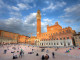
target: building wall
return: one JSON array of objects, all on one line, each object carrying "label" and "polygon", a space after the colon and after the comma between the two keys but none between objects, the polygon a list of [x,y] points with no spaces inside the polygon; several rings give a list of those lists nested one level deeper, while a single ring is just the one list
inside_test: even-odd
[{"label": "building wall", "polygon": [[6,31],[0,30],[0,43],[17,43],[18,38],[18,34]]},{"label": "building wall", "polygon": [[80,47],[80,34],[76,34],[75,36],[74,34],[75,45]]},{"label": "building wall", "polygon": [[29,39],[28,38],[28,36],[21,35],[17,33],[7,32],[9,31],[0,30],[0,43],[16,43],[20,42],[21,43],[25,43],[25,40]]},{"label": "building wall", "polygon": [[66,47],[71,46],[73,46],[72,41],[73,40],[70,39],[66,40],[55,40],[45,41],[41,41],[37,43],[37,46],[44,47],[48,47],[51,46],[49,47],[61,46],[61,47],[68,46]]},{"label": "building wall", "polygon": [[38,38],[34,36],[30,37],[28,40],[28,44],[34,45],[35,44],[35,40]]},{"label": "building wall", "polygon": [[[53,41],[53,42],[56,41],[56,42],[58,41],[60,43],[60,41],[65,41],[66,44],[67,44],[67,41],[72,41],[71,43],[71,45],[73,45],[73,39],[72,38],[75,33],[75,30],[72,30],[72,28],[71,27],[62,28],[58,23],[58,22],[55,22],[55,24],[51,26],[47,25],[47,32],[44,32],[44,33],[40,33],[40,36],[37,35],[37,39],[41,40],[39,42],[40,42],[40,45],[42,41],[44,43],[44,42],[50,42],[50,41]],[[38,13],[37,13],[38,16],[37,16],[37,23],[40,23],[42,21],[38,19],[39,18],[41,19],[40,15],[38,15]],[[40,24],[37,24],[37,30],[40,30],[41,27],[39,27],[40,26]],[[38,32],[37,32],[38,33]],[[57,46],[57,45],[56,46]],[[66,45],[67,46],[67,45]]]},{"label": "building wall", "polygon": [[26,36],[23,35],[19,35],[19,40],[18,38],[19,43],[26,43]]}]

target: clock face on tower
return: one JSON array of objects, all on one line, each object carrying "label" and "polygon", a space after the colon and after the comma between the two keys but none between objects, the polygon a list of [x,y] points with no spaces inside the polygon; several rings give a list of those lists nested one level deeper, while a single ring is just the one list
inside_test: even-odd
[{"label": "clock face on tower", "polygon": [[39,34],[39,32],[36,33]]}]

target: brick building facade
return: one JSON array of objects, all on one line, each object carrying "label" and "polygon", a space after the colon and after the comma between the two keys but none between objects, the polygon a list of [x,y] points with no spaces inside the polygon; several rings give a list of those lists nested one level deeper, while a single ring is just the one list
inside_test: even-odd
[{"label": "brick building facade", "polygon": [[9,31],[0,30],[0,44],[3,43],[1,44],[6,43],[25,43],[25,41],[30,37],[22,35],[21,35],[17,33],[7,32]]},{"label": "brick building facade", "polygon": [[80,33],[76,34],[72,37],[74,37],[75,45],[76,46],[80,47]]},{"label": "brick building facade", "polygon": [[37,11],[37,17],[36,15],[37,21],[37,38],[36,42],[37,40],[37,45],[42,46],[73,46],[73,39],[72,38],[75,33],[76,33],[74,29],[73,31],[71,27],[62,28],[58,23],[59,22],[55,22],[55,24],[51,26],[47,25],[47,32],[43,33],[41,33],[41,17],[40,10]]}]

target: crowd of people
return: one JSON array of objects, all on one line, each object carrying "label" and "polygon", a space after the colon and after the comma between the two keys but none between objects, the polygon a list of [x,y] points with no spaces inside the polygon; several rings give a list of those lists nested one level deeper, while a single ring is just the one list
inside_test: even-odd
[{"label": "crowd of people", "polygon": [[[12,46],[10,45],[11,46],[7,45],[6,44],[7,48],[8,49],[4,49],[3,53],[5,54],[9,51],[9,47],[12,47],[12,50],[15,50],[10,52],[13,53],[13,58],[12,56],[13,59],[22,58],[26,52],[25,52],[23,48],[17,44],[15,45],[14,43]],[[45,48],[47,49],[43,48],[39,48],[42,50],[40,51],[39,52],[36,48],[36,52],[35,51],[34,47],[29,50],[31,51],[27,53],[32,54],[36,53],[37,54],[34,56],[40,56],[41,58],[41,60],[49,60],[51,57],[51,55],[49,58],[49,54],[51,54],[49,50],[50,49]],[[54,48],[56,49],[52,52],[52,58],[54,59],[55,57],[55,52],[60,48]],[[40,55],[40,52],[46,52],[46,54],[44,54]],[[28,47],[27,48],[33,47],[31,46],[29,47],[28,45],[24,45]],[[5,48],[4,45],[1,47]],[[16,54],[14,53],[18,53],[18,55]],[[69,50],[71,50],[70,48]],[[17,47],[16,48],[16,46],[17,46]],[[25,48],[26,48],[26,47],[25,46]],[[17,49],[18,49],[18,50],[17,51]],[[26,51],[27,51],[27,50],[26,49]],[[15,52],[16,51],[18,52]]]}]

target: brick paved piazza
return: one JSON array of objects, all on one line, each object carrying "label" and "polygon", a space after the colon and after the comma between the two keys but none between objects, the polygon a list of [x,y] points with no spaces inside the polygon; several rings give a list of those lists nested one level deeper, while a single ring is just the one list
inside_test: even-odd
[{"label": "brick paved piazza", "polygon": [[[41,50],[42,48],[35,47],[29,46],[28,48],[28,45],[23,45],[19,44],[21,45],[6,45],[2,46],[4,47],[0,46],[0,60],[13,60],[13,56],[13,52],[12,54],[11,52],[15,51],[14,55],[17,55],[18,57],[19,58],[15,59],[14,60],[41,60],[42,55],[48,54],[49,55],[49,59],[47,60],[80,60],[80,50],[77,48],[73,49],[72,47],[69,53],[65,53],[66,49],[67,50],[71,48],[59,48],[56,52],[55,50],[55,48],[45,48],[44,52],[41,52]],[[22,49],[24,51],[24,55],[21,57],[23,58],[19,57],[19,53],[19,52],[16,51],[20,51]],[[52,52],[55,52],[55,57],[56,58],[52,58]],[[32,51],[32,49],[34,49],[33,51],[34,53],[33,54],[29,54],[27,53]],[[7,49],[7,52],[6,54],[3,54],[5,49]],[[39,53],[39,56],[36,56],[36,53]],[[14,48],[15,46],[16,50],[12,49],[13,46]],[[49,51],[50,52],[46,53],[47,49]],[[7,47],[8,47],[9,48],[7,48]],[[8,51],[8,49],[9,49],[9,50]]]}]

